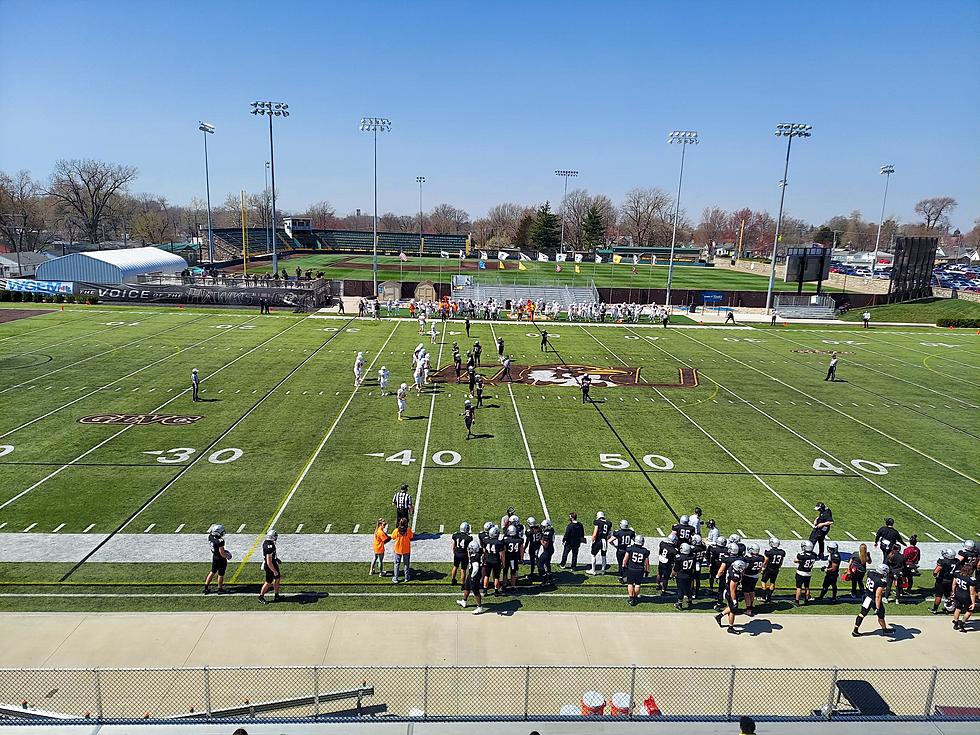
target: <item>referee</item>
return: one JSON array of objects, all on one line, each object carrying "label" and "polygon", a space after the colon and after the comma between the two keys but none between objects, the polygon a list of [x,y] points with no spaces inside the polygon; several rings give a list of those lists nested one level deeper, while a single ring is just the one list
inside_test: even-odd
[{"label": "referee", "polygon": [[412,511],[413,505],[412,497],[408,490],[408,484],[402,484],[399,489],[392,498],[392,503],[396,510],[396,526],[398,520],[403,518],[408,519]]},{"label": "referee", "polygon": [[191,377],[192,389],[192,402],[200,402],[199,393],[199,385],[200,381],[198,369],[196,367],[192,369]]}]

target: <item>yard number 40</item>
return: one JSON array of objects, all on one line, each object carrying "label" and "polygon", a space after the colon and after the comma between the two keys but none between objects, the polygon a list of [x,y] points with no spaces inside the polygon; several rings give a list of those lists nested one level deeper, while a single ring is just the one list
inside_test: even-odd
[{"label": "yard number 40", "polygon": [[[867,474],[880,475],[884,475],[888,474],[888,468],[900,466],[898,464],[890,463],[879,463],[862,459],[854,459],[849,462],[854,468]],[[830,471],[836,474],[841,475],[845,474],[845,468],[833,464],[827,460],[822,458],[816,458],[812,466],[814,470],[821,471]]]}]

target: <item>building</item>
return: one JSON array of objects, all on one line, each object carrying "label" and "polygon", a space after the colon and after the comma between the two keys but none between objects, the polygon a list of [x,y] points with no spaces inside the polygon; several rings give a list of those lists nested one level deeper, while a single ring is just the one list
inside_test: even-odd
[{"label": "building", "polygon": [[34,276],[37,266],[50,260],[51,256],[44,253],[32,252],[22,252],[18,254],[14,252],[0,253],[0,277]]},{"label": "building", "polygon": [[189,267],[184,258],[155,247],[142,247],[116,250],[107,250],[72,254],[56,258],[37,267],[35,276],[38,280],[84,282],[102,284],[136,283],[138,276],[147,274],[166,275],[177,274]]}]

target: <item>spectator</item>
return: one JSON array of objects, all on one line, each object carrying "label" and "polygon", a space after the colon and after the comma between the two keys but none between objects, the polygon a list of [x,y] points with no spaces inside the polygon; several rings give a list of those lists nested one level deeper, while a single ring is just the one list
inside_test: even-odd
[{"label": "spectator", "polygon": [[570,553],[572,561],[571,566],[572,571],[575,571],[577,567],[577,559],[580,545],[585,541],[584,525],[578,521],[577,514],[573,512],[569,516],[569,522],[567,525],[562,539],[563,543],[563,550],[561,564],[561,568],[567,568],[567,561]]},{"label": "spectator", "polygon": [[756,723],[750,716],[741,716],[739,722],[739,729],[740,735],[755,735],[756,731]]},{"label": "spectator", "polygon": [[863,589],[864,579],[869,566],[872,562],[872,558],[866,544],[861,543],[858,551],[851,557],[848,569],[850,577],[851,587],[851,596],[855,599],[859,599],[863,593]]},{"label": "spectator", "polygon": [[410,581],[411,575],[410,569],[411,541],[414,535],[412,529],[408,527],[408,518],[400,518],[397,526],[391,537],[394,541],[395,563],[393,584],[399,582],[398,576],[403,564],[405,569],[403,579],[404,583]]},{"label": "spectator", "polygon": [[906,593],[911,594],[913,578],[918,572],[921,555],[920,549],[917,546],[917,535],[912,534],[909,539],[909,545],[903,550],[902,554],[904,563],[903,576],[906,586]]},{"label": "spectator", "polygon": [[385,552],[385,544],[392,539],[387,532],[388,524],[385,519],[379,517],[373,539],[373,548],[374,556],[370,568],[369,575],[373,575],[375,566],[377,563],[379,576],[384,576],[383,567],[383,563]]}]

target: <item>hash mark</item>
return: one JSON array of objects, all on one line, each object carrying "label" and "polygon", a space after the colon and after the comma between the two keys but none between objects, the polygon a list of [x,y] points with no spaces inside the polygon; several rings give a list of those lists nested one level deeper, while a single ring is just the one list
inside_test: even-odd
[{"label": "hash mark", "polygon": [[327,524],[327,527],[326,525],[324,533],[329,533],[331,529],[332,525],[333,524]]},{"label": "hash mark", "polygon": [[794,530],[791,530],[791,533],[798,539],[802,539],[802,537],[799,533]]},{"label": "hash mark", "polygon": [[439,533],[442,534],[444,533],[444,529],[445,529],[444,525],[441,524],[439,528]]},{"label": "hash mark", "polygon": [[178,526],[174,532],[175,534],[179,534],[185,526],[184,522]]},{"label": "hash mark", "polygon": [[736,529],[741,537],[745,538],[746,536],[745,532],[742,529],[738,528]]},{"label": "hash mark", "polygon": [[57,526],[57,527],[53,529],[52,533],[56,533],[60,531],[66,524],[62,523]]},{"label": "hash mark", "polygon": [[772,539],[776,538],[769,529],[764,529],[764,531],[769,538]]},{"label": "hash mark", "polygon": [[302,530],[304,524],[303,523],[299,523],[297,527],[295,533],[300,533]]},{"label": "hash mark", "polygon": [[849,532],[847,531],[843,532],[853,541],[857,541],[857,538]]},{"label": "hash mark", "polygon": [[663,529],[659,527],[657,527],[657,531],[659,536],[663,536],[665,535]]},{"label": "hash mark", "polygon": [[938,542],[941,540],[939,539],[930,533],[928,532],[924,532],[925,534],[935,541]]},{"label": "hash mark", "polygon": [[353,533],[357,534],[360,528],[360,524],[356,524],[353,529]]},{"label": "hash mark", "polygon": [[143,532],[143,533],[147,533],[151,531],[155,526],[155,523],[151,523]]},{"label": "hash mark", "polygon": [[30,531],[38,524],[36,523],[32,523],[21,532],[26,533]]},{"label": "hash mark", "polygon": [[236,532],[237,533],[241,533],[246,526],[245,522],[244,524],[243,522],[238,528]]},{"label": "hash mark", "polygon": [[[92,523],[83,530],[83,533],[88,533],[95,525],[96,524]],[[1,529],[3,527],[1,526],[0,526]]]}]

